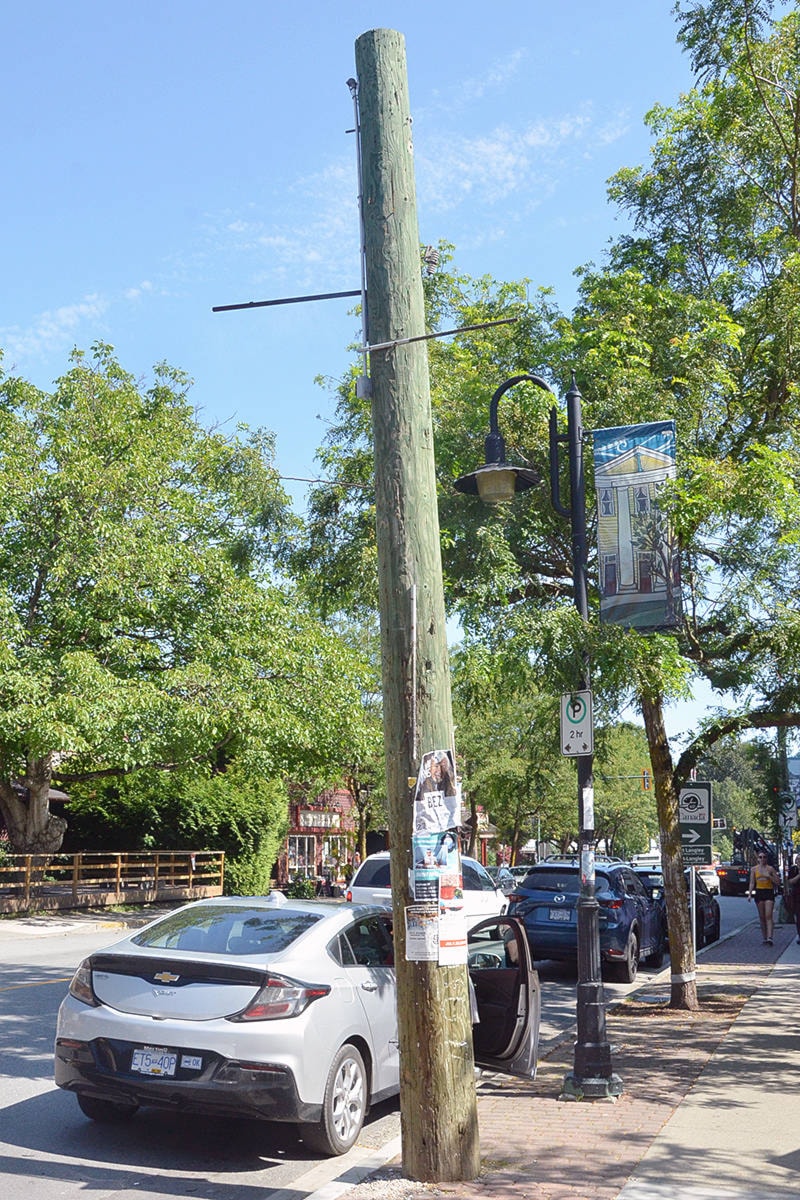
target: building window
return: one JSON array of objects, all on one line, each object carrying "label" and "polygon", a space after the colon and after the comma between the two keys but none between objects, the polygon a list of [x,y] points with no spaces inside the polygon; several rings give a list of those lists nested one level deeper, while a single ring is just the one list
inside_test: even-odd
[{"label": "building window", "polygon": [[635,490],[635,505],[637,514],[647,514],[650,509],[650,498],[648,489],[645,487],[637,487]]},{"label": "building window", "polygon": [[613,489],[609,488],[605,488],[600,490],[600,507],[601,515],[605,517],[609,517],[613,516],[615,512],[614,493]]},{"label": "building window", "polygon": [[290,877],[316,877],[316,839],[312,836],[305,836],[291,835],[288,840],[288,870]]},{"label": "building window", "polygon": [[323,872],[332,872],[336,870],[340,872],[349,859],[349,839],[344,836],[331,836],[325,838],[323,844]]}]

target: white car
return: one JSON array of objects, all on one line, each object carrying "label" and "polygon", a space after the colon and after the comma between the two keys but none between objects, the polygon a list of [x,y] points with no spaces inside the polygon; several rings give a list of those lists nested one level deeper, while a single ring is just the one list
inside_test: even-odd
[{"label": "white car", "polygon": [[[55,1050],[55,1082],[75,1094],[83,1114],[101,1123],[130,1119],[140,1106],[295,1123],[308,1147],[327,1155],[343,1154],[355,1143],[370,1105],[399,1091],[399,1065],[392,918],[383,908],[294,900],[274,892],[268,897],[219,897],[184,906],[81,962],[59,1009]],[[478,1013],[472,1036],[476,1065],[495,1071],[529,1077],[535,1075],[540,1011],[539,987],[522,926],[513,918],[494,918],[471,927],[468,936],[469,977]]]},{"label": "white car", "polygon": [[[508,906],[507,897],[482,865],[473,858],[461,856],[461,866],[463,889],[463,911],[466,917],[473,920],[505,913]],[[367,857],[354,874],[346,891],[346,901],[354,903],[377,904],[390,909],[392,902],[390,878],[390,851],[382,851]]]},{"label": "white car", "polygon": [[702,865],[695,868],[697,875],[702,878],[709,892],[718,895],[720,892],[720,884],[716,869],[713,865]]}]

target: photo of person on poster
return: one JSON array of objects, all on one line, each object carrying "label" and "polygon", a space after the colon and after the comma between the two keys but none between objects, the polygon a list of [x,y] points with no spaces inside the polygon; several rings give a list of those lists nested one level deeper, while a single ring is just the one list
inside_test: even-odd
[{"label": "photo of person on poster", "polygon": [[461,819],[460,790],[456,781],[452,752],[448,750],[439,750],[424,754],[420,768],[414,802],[414,831],[442,831],[459,826]]},{"label": "photo of person on poster", "polygon": [[444,870],[456,870],[458,866],[458,844],[456,834],[449,830],[441,834],[435,854],[435,860],[438,867]]}]

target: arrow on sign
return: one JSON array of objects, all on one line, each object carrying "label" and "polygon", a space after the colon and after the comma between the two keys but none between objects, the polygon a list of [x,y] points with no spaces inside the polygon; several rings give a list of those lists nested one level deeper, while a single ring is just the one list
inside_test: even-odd
[{"label": "arrow on sign", "polygon": [[700,840],[701,836],[700,831],[693,829],[690,831],[682,834],[682,839],[688,840],[692,844]]}]

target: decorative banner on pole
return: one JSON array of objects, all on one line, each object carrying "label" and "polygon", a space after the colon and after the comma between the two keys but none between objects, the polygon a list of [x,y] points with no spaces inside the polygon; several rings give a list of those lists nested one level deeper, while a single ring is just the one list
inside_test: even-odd
[{"label": "decorative banner on pole", "polygon": [[598,523],[598,552],[600,576],[600,616],[603,621],[638,629],[661,629],[676,626],[680,619],[680,570],[678,550],[665,514],[658,503],[664,481],[675,478],[676,464],[675,421],[662,421],[633,426],[596,430],[593,434]]}]

